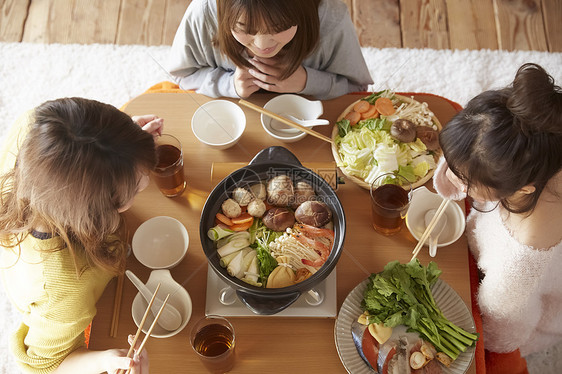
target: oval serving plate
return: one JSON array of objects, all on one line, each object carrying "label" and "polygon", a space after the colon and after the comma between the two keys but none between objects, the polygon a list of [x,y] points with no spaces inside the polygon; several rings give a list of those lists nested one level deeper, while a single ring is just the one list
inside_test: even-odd
[{"label": "oval serving plate", "polygon": [[[367,365],[359,355],[352,338],[351,329],[351,324],[364,312],[361,308],[361,303],[363,295],[370,278],[367,278],[353,289],[348,295],[342,305],[337,317],[334,329],[335,344],[341,361],[348,373],[359,374],[373,374],[374,372]],[[431,289],[436,303],[448,320],[469,332],[475,333],[476,331],[474,320],[468,308],[456,291],[440,278]],[[475,351],[474,347],[469,347],[465,352],[461,353],[449,368],[441,365],[443,374],[465,374],[474,358]]]},{"label": "oval serving plate", "polygon": [[[333,141],[331,147],[332,153],[337,165],[342,165],[342,160],[339,154],[338,146],[336,144],[335,139],[338,132],[338,126],[334,124],[331,136]],[[352,181],[362,187],[368,190],[370,189],[370,184],[366,182],[361,178],[351,174],[343,167],[339,167],[343,174]],[[435,169],[432,169],[422,178],[412,184],[412,188],[414,189],[424,184],[431,179],[434,173]],[[337,123],[346,116],[349,112],[353,110],[353,106],[362,99],[359,99],[348,106],[337,119]],[[398,94],[394,94],[400,101],[405,103],[418,102],[412,98]],[[438,128],[439,132],[442,128],[442,126],[438,119],[433,114],[432,119]],[[441,153],[440,149],[435,155],[435,162],[437,163]]]}]

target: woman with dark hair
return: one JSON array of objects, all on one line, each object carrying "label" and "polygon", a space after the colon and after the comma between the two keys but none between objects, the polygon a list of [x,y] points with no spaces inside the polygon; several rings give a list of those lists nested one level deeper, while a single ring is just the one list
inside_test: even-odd
[{"label": "woman with dark hair", "polygon": [[512,84],[506,88],[482,93],[470,101],[467,106],[448,123],[439,137],[444,156],[435,172],[434,184],[438,192],[444,196],[458,199],[467,196],[473,199],[473,208],[467,219],[467,234],[470,248],[477,262],[482,278],[478,293],[478,302],[482,315],[486,350],[505,354],[519,349],[523,356],[545,348],[562,338],[562,273],[559,269],[562,258],[562,169],[562,91],[543,68],[534,64],[524,64],[518,71]]},{"label": "woman with dark hair", "polygon": [[111,278],[124,272],[127,252],[127,238],[122,232],[124,227],[121,213],[130,207],[136,194],[148,186],[148,173],[157,165],[154,137],[162,131],[163,121],[155,116],[131,117],[110,105],[81,98],[66,98],[46,102],[23,116],[13,128],[13,151],[5,150],[0,154],[0,247],[0,277],[13,304],[22,315],[22,322],[10,339],[10,347],[17,363],[27,373],[113,373],[118,369],[132,368],[132,373],[148,374],[148,357],[138,351],[135,359],[129,359],[125,348],[94,351],[86,349],[84,332],[96,313],[95,305]]},{"label": "woman with dark hair", "polygon": [[311,95],[321,99],[329,99],[354,91],[364,91],[372,81],[364,60],[355,31],[345,4],[339,0],[192,0],[175,36],[168,63],[168,67],[172,75],[177,76],[181,89],[191,89],[211,97],[247,97],[260,89],[273,92]]}]

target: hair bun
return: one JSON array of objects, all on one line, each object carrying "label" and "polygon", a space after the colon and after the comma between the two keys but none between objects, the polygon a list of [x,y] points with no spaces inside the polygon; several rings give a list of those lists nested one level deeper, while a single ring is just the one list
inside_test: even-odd
[{"label": "hair bun", "polygon": [[549,133],[562,135],[562,91],[560,87],[555,84],[553,77],[548,74],[541,66],[532,63],[528,63],[521,66],[518,70],[511,88],[511,93],[507,101],[507,107],[514,116],[514,124],[518,126],[524,133]]}]

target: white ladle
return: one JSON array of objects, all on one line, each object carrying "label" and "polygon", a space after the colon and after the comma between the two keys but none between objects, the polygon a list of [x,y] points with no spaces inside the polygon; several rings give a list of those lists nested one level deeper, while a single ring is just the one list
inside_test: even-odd
[{"label": "white ladle", "polygon": [[[296,123],[306,127],[321,126],[330,124],[329,120],[321,119],[315,119],[307,120],[299,119],[291,115],[282,113],[280,115]],[[295,128],[289,127],[285,124],[273,119],[270,124],[272,129],[278,131],[295,133],[301,131]]]},{"label": "white ladle", "polygon": [[[437,249],[438,238],[447,224],[447,215],[443,213],[436,223],[428,239],[429,250],[429,254],[431,257],[435,257]],[[426,212],[424,218],[426,228],[433,218],[436,212],[436,209],[431,209]]]},{"label": "white ladle", "polygon": [[[161,327],[169,331],[173,331],[179,328],[182,323],[182,317],[178,310],[173,306],[167,303],[160,316],[157,322]],[[150,301],[153,294],[139,278],[134,273],[127,269],[125,273],[148,303]],[[151,308],[153,315],[156,315],[159,311],[163,303],[163,301],[157,296],[154,301]]]}]

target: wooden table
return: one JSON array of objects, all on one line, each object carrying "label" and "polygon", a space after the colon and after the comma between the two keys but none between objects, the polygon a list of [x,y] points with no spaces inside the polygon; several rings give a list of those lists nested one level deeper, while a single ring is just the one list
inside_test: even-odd
[{"label": "wooden table", "polygon": [[[175,198],[164,198],[152,181],[147,189],[138,195],[131,209],[124,214],[131,237],[141,223],[154,216],[167,215],[180,220],[187,228],[190,238],[188,254],[180,264],[171,270],[172,276],[187,289],[193,301],[193,314],[187,327],[174,337],[163,339],[151,338],[147,345],[152,373],[183,373],[204,372],[204,368],[190,347],[189,332],[193,322],[204,316],[207,269],[207,261],[199,241],[199,219],[206,198],[211,189],[211,166],[213,162],[248,162],[259,150],[272,145],[283,145],[291,151],[303,162],[333,161],[329,144],[309,135],[297,143],[286,144],[273,139],[263,131],[258,114],[243,106],[247,119],[247,128],[237,146],[221,151],[212,149],[197,141],[190,128],[191,117],[198,106],[211,99],[200,95],[187,93],[152,93],[141,95],[130,102],[124,110],[131,115],[155,114],[165,119],[165,132],[173,134],[182,141],[184,149],[185,172],[188,188],[182,196]],[[329,318],[258,317],[230,318],[236,331],[237,359],[233,373],[345,373],[334,343],[334,319]],[[408,262],[416,242],[405,227],[399,234],[386,238],[375,232],[370,223],[369,192],[350,182],[338,186],[337,192],[346,213],[347,231],[343,252],[337,265],[337,302],[339,308],[349,292],[372,272],[379,272],[386,263],[393,260]],[[117,339],[109,336],[116,282],[110,283],[98,304],[98,313],[93,323],[90,346],[93,350],[127,346],[126,336],[137,331],[129,311],[137,289],[126,279],[124,287]],[[458,292],[466,304],[470,306],[470,294],[466,239],[463,235],[454,245],[439,250],[435,260],[443,271],[442,278]],[[448,101],[431,95],[416,95],[416,99],[427,102],[442,123],[447,123],[456,111]],[[361,96],[351,94],[324,102],[324,118],[333,122],[342,111]],[[130,255],[127,266],[145,282],[151,272]],[[262,106],[274,95],[268,94],[255,94],[249,100]],[[430,260],[425,249],[419,256],[421,262],[425,264]],[[327,126],[316,129],[330,137],[331,129]],[[468,373],[475,373],[474,363]]]}]

